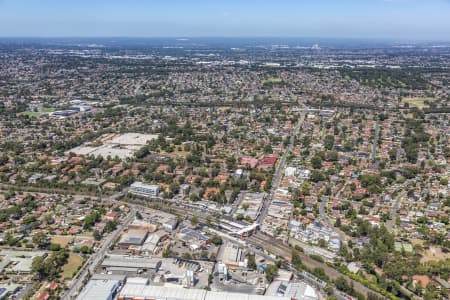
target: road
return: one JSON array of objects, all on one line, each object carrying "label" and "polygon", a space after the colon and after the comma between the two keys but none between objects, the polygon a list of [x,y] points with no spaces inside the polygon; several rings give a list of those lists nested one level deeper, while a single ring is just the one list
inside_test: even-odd
[{"label": "road", "polygon": [[287,157],[292,150],[294,146],[295,139],[299,132],[299,130],[304,121],[305,117],[304,113],[300,114],[300,118],[295,127],[292,134],[291,134],[289,143],[284,152],[279,162],[273,177],[272,182],[271,189],[269,194],[265,201],[264,201],[261,213],[255,222],[262,224],[263,221],[267,213],[268,208],[273,199],[274,195],[280,184],[286,164]]},{"label": "road", "polygon": [[377,117],[375,130],[375,134],[373,142],[372,157],[372,161],[375,161],[377,149],[378,148],[379,130],[379,125],[380,121],[379,117]]},{"label": "road", "polygon": [[[328,205],[329,197],[325,196],[321,198],[321,201],[319,207],[319,214],[321,219],[328,227],[333,229],[339,236],[340,241],[347,241],[353,238],[350,237],[338,228],[335,227],[332,223],[326,211],[327,205]],[[341,193],[345,188],[345,184],[336,194],[334,197],[338,199],[339,199]]]},{"label": "road", "polygon": [[[122,231],[133,219],[137,209],[142,209],[145,207],[141,205],[132,204],[130,213],[119,227],[108,236],[98,251],[89,258],[69,289],[63,296],[62,299],[71,299],[75,298],[87,280],[90,274],[94,273],[95,269],[101,261],[112,244],[119,236]],[[246,242],[248,247],[252,249],[263,249],[268,251],[273,254],[281,257],[290,258],[293,250],[289,246],[276,241],[267,236],[258,234],[258,236],[264,236],[263,241],[250,239]],[[356,290],[365,294],[372,291],[370,289],[342,274],[336,270],[323,263],[316,261],[304,253],[300,253],[303,264],[310,268],[314,268],[318,267],[323,268],[329,277],[333,279],[341,276],[352,282]],[[274,193],[279,186],[283,171],[285,166],[288,153],[292,150],[295,138],[304,119],[303,114],[295,128],[289,144],[284,153],[280,161],[273,181],[273,185],[270,196],[270,201],[265,201],[269,204],[273,197]],[[205,213],[172,206],[162,203],[147,202],[145,206],[158,205],[160,209],[165,210],[183,216],[198,216],[200,223],[206,224],[207,222]],[[123,191],[108,198],[113,201],[116,201],[127,192]],[[260,221],[264,220],[261,217]]]},{"label": "road", "polygon": [[391,218],[386,222],[386,226],[389,232],[392,232],[394,228],[395,222],[397,218],[398,212],[398,210],[400,206],[402,198],[404,198],[407,194],[406,192],[402,192],[396,197],[394,202],[391,208],[390,212],[390,216]]},{"label": "road", "polygon": [[109,235],[103,243],[100,249],[92,255],[84,265],[78,276],[72,284],[68,291],[64,295],[62,298],[67,300],[75,298],[87,280],[89,275],[94,273],[97,267],[100,262],[104,257],[107,251],[113,243],[120,235],[125,227],[127,227],[135,217],[136,212],[133,207],[123,222]]},{"label": "road", "polygon": [[334,226],[331,222],[326,212],[326,208],[328,203],[329,197],[325,196],[322,196],[320,200],[319,212],[321,219],[328,227],[333,228]]},{"label": "road", "polygon": [[[267,258],[271,257],[264,252],[266,251],[276,256],[285,258],[286,260],[290,261],[293,249],[289,246],[268,236],[261,233],[258,233],[247,238],[243,241],[230,237],[225,234],[220,236],[231,239],[247,247],[271,261],[274,261],[274,258]],[[324,263],[322,263],[313,259],[308,255],[304,253],[299,253],[299,257],[304,265],[311,269],[317,268],[318,267],[324,269],[325,273],[332,279],[340,277],[344,277],[347,281],[352,283],[356,291],[366,295],[370,292],[377,294],[375,292],[356,281],[355,281]],[[176,207],[161,203],[146,203],[146,205],[139,205],[134,202],[130,205],[136,209],[143,209],[146,207],[157,206],[162,210],[167,211],[180,216],[187,217],[197,216],[200,223],[207,224],[206,215],[183,208]],[[297,270],[296,273],[300,273]]]},{"label": "road", "polygon": [[[104,257],[109,248],[120,235],[123,230],[133,219],[137,210],[145,209],[145,207],[158,206],[158,208],[181,216],[188,217],[197,216],[200,223],[207,224],[206,214],[195,211],[191,211],[185,208],[181,208],[163,203],[146,202],[147,205],[143,205],[131,203],[131,210],[126,218],[117,228],[117,229],[108,236],[98,251],[90,257],[69,289],[62,297],[62,299],[74,299],[88,279],[90,274],[93,274],[98,265]],[[258,232],[257,239],[250,238],[244,241],[238,241],[242,244],[248,247],[269,260],[274,261],[270,256],[264,253],[262,249],[274,255],[281,257],[290,258],[293,250],[287,245],[275,241],[271,238]],[[317,261],[303,253],[299,253],[300,257],[304,265],[310,268],[314,268],[318,267],[323,268],[328,276],[332,279],[334,279],[340,276],[353,283],[355,290],[365,294],[372,291],[358,282],[352,280],[326,264]],[[117,194],[115,198],[114,196],[108,198],[116,200],[121,196]],[[295,270],[296,274],[301,273]],[[321,281],[317,279],[317,284]]]},{"label": "road", "polygon": [[[115,240],[119,237],[123,230],[134,218],[136,211],[132,206],[129,213],[122,223],[117,226],[116,230],[109,234],[105,239],[100,248],[93,254],[89,258],[78,273],[70,287],[61,298],[69,300],[75,298],[87,280],[89,275],[94,273],[95,269],[104,257],[106,252]],[[92,194],[84,194],[79,192],[75,193],[71,191],[55,189],[42,188],[38,188],[0,184],[0,190],[6,191],[12,189],[16,191],[20,191],[32,193],[49,194],[62,194],[69,195],[79,200],[89,197],[98,197],[98,195]],[[127,193],[128,189],[126,189],[121,192],[116,193],[108,198],[109,201],[116,201],[122,197]]]}]

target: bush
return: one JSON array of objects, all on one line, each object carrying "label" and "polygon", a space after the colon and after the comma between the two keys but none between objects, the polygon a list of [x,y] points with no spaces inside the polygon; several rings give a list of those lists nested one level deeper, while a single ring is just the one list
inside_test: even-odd
[{"label": "bush", "polygon": [[315,254],[311,254],[310,257],[315,260],[319,262],[324,263],[324,259],[320,256]]},{"label": "bush", "polygon": [[54,251],[59,251],[61,248],[60,244],[54,243],[53,243],[49,246],[49,250]]},{"label": "bush", "polygon": [[215,245],[218,246],[216,245],[221,245],[222,243],[223,242],[221,237],[217,235],[215,235],[211,238],[211,242]]}]

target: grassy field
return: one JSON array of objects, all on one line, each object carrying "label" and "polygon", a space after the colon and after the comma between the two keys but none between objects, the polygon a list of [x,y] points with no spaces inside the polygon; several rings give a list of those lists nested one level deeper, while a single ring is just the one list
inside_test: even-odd
[{"label": "grassy field", "polygon": [[69,244],[72,242],[73,242],[74,238],[71,236],[52,236],[51,239],[51,243],[58,244],[63,248],[64,248]]},{"label": "grassy field", "polygon": [[283,82],[284,81],[280,78],[269,78],[262,81],[262,83],[263,85],[278,84]]},{"label": "grassy field", "polygon": [[79,267],[81,267],[83,263],[83,258],[79,255],[74,254],[70,254],[68,261],[63,267],[61,277],[62,275],[62,279],[71,279],[75,274]]},{"label": "grassy field", "polygon": [[[162,155],[169,156],[169,157],[174,159],[179,158],[186,158],[190,153],[190,151],[184,151],[184,146],[182,145],[176,145],[172,144],[170,145],[174,148],[173,152],[171,152],[169,153],[163,150],[159,153]],[[178,149],[180,148],[181,150]]]},{"label": "grassy field", "polygon": [[420,261],[422,263],[430,261],[441,260],[449,259],[450,257],[450,253],[447,253],[443,252],[441,247],[435,247],[431,246],[428,250],[426,250],[421,254],[423,255]]},{"label": "grassy field", "polygon": [[51,108],[45,108],[41,110],[36,112],[28,111],[21,113],[22,115],[26,115],[30,117],[40,117],[42,114],[49,113],[56,111],[55,109]]},{"label": "grassy field", "polygon": [[432,98],[403,98],[402,101],[404,103],[408,103],[409,107],[415,107],[419,109],[429,108],[429,105],[424,102],[432,102],[436,100]]}]

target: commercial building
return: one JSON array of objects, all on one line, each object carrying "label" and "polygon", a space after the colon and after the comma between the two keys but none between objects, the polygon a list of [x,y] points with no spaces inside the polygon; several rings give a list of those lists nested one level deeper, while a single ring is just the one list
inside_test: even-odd
[{"label": "commercial building", "polygon": [[161,260],[154,258],[131,257],[127,257],[119,255],[111,255],[102,262],[101,266],[103,270],[110,272],[113,274],[131,274],[152,273],[156,273],[159,269],[161,265]]},{"label": "commercial building", "polygon": [[154,197],[158,196],[160,190],[158,185],[155,185],[145,184],[141,182],[134,182],[130,187],[130,188],[129,192],[132,194],[145,197]]},{"label": "commercial building", "polygon": [[157,135],[134,133],[128,133],[124,134],[107,134],[94,141],[94,143],[90,142],[85,143],[66,152],[66,156],[70,153],[74,153],[77,155],[85,155],[83,156],[91,155],[96,157],[99,156],[106,159],[109,157],[113,158],[116,157],[122,160],[133,157],[137,151],[146,145],[146,143],[157,138]]},{"label": "commercial building", "polygon": [[222,246],[218,254],[217,260],[219,261],[227,267],[230,268],[237,268],[239,267],[246,268],[248,263],[247,259],[245,255],[245,251],[240,247],[236,244],[230,243],[226,243],[226,244]]},{"label": "commercial building", "polygon": [[256,193],[244,192],[239,195],[239,197],[241,200],[241,206],[236,210],[235,215],[235,219],[238,215],[242,215],[245,218],[249,218],[252,220],[256,220],[259,215],[260,215],[263,204],[266,197],[266,193]]},{"label": "commercial building", "polygon": [[291,297],[275,296],[265,296],[238,293],[218,292],[213,292],[202,289],[187,289],[179,287],[147,286],[136,284],[129,284],[127,283],[118,295],[118,300],[140,300],[144,299],[161,300],[222,300],[291,300]]},{"label": "commercial building", "polygon": [[121,285],[120,280],[110,280],[104,279],[106,280],[90,280],[89,282],[78,296],[76,299],[79,300],[110,300],[114,299],[117,292]]},{"label": "commercial building", "polygon": [[303,300],[318,300],[319,296],[317,292],[314,288],[307,284],[302,282],[273,281],[275,282],[271,283],[266,292],[266,295],[282,297],[287,297],[288,299]]},{"label": "commercial building", "polygon": [[69,111],[70,110],[81,112],[87,112],[92,110],[92,107],[88,105],[73,105],[69,107]]},{"label": "commercial building", "polygon": [[121,249],[128,249],[131,245],[140,246],[144,243],[148,235],[148,233],[146,230],[132,229],[134,230],[130,230],[122,235],[122,237],[117,246]]}]

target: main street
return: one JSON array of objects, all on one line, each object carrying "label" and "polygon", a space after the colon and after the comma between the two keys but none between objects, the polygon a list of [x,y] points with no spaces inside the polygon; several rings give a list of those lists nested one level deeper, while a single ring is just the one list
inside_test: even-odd
[{"label": "main street", "polygon": [[[325,196],[327,197],[322,197],[319,207],[319,214],[321,219],[329,228],[333,228],[334,231],[339,234],[339,239],[342,241],[347,241],[351,239],[353,239],[343,232],[338,228],[335,227],[332,223],[329,216],[326,211],[328,205],[329,197]],[[343,186],[336,194],[335,198],[339,198],[341,193],[345,188],[345,186]]]},{"label": "main street", "polygon": [[268,196],[264,202],[261,212],[256,221],[257,223],[261,224],[266,216],[268,207],[272,201],[276,191],[279,187],[284,170],[286,166],[287,157],[294,147],[295,139],[298,134],[301,127],[305,119],[305,113],[302,113],[290,137],[289,143],[279,161],[272,179],[271,189]]},{"label": "main street", "polygon": [[[62,298],[67,300],[75,298],[89,278],[90,274],[94,273],[96,268],[104,257],[107,251],[123,230],[134,218],[136,210],[141,210],[147,207],[151,207],[167,211],[179,216],[188,217],[196,216],[203,225],[208,223],[206,212],[201,212],[185,207],[177,207],[175,203],[170,203],[170,201],[163,201],[161,198],[161,202],[137,201],[133,203],[129,203],[131,210],[125,220],[118,226],[116,230],[107,237],[100,248],[90,257],[74,280],[69,289]],[[258,233],[255,237],[251,237],[245,240],[245,245],[253,250],[265,253],[257,249],[262,249],[278,257],[282,257],[290,260],[292,253],[292,248],[265,235]],[[286,165],[287,156],[293,149],[295,139],[304,120],[304,113],[301,117],[294,130],[290,138],[290,142],[280,160],[273,179],[272,188],[264,207],[264,211],[258,221],[261,222],[266,213],[266,209],[272,200],[275,192],[279,185],[282,177],[282,173]],[[322,268],[331,279],[341,276],[353,284],[355,290],[361,293],[366,294],[373,291],[356,281],[355,281],[324,263],[318,262],[307,255],[303,253],[299,253],[302,263],[309,268]],[[128,192],[125,190],[107,198],[111,201],[118,201]],[[55,191],[42,189],[43,192],[51,193]],[[86,195],[74,195],[74,197],[86,197]]]},{"label": "main street", "polygon": [[[90,275],[94,273],[98,265],[104,257],[113,243],[120,235],[123,230],[134,218],[136,211],[145,209],[147,206],[169,212],[182,217],[191,217],[196,216],[201,224],[208,224],[207,214],[193,210],[190,210],[185,207],[178,207],[173,203],[141,201],[137,200],[132,202],[127,202],[131,209],[124,221],[104,240],[102,245],[88,260],[75,278],[69,289],[64,294],[61,298],[67,300],[74,299],[87,281]],[[290,259],[292,254],[292,248],[259,232],[255,238],[251,237],[243,241],[244,245],[259,253],[267,255],[264,251],[257,249],[263,249],[269,253],[279,257]],[[373,291],[343,274],[325,264],[315,260],[303,253],[299,253],[302,263],[311,269],[316,268],[323,268],[328,276],[333,279],[341,276],[353,284],[355,290],[361,293],[366,294]],[[112,201],[118,201],[125,193],[121,192],[107,198]],[[72,195],[75,197],[85,197],[85,195]]]},{"label": "main street", "polygon": [[[288,245],[261,233],[256,234],[243,240],[232,239],[254,251],[258,251],[258,254],[264,254],[265,258],[268,253],[280,258],[283,258],[289,261],[292,257],[292,253],[293,249]],[[311,269],[318,268],[322,268],[330,279],[335,279],[339,277],[342,277],[352,284],[356,291],[366,295],[370,293],[376,294],[381,297],[383,297],[369,288],[354,280],[342,273],[324,263],[315,260],[305,253],[299,252],[297,253],[304,265]],[[135,209],[140,210],[149,207],[166,211],[179,216],[186,217],[191,217],[196,216],[200,224],[208,224],[207,215],[184,208],[176,207],[171,204],[144,202],[133,201],[130,205]],[[304,273],[296,270],[290,266],[289,268],[296,274]],[[219,226],[214,221],[210,224]],[[231,238],[226,235],[221,235],[229,239]],[[316,279],[318,283],[321,280]],[[272,257],[270,260],[275,261]]]},{"label": "main street", "polygon": [[116,241],[122,232],[124,228],[126,228],[134,218],[137,211],[132,207],[130,211],[124,220],[117,227],[111,234],[109,234],[103,242],[101,247],[93,254],[91,256],[85,264],[74,280],[68,291],[67,290],[62,298],[67,300],[72,299],[76,297],[83,286],[87,281],[90,274],[93,274],[98,265],[104,257],[108,249],[110,248],[114,241]]}]

